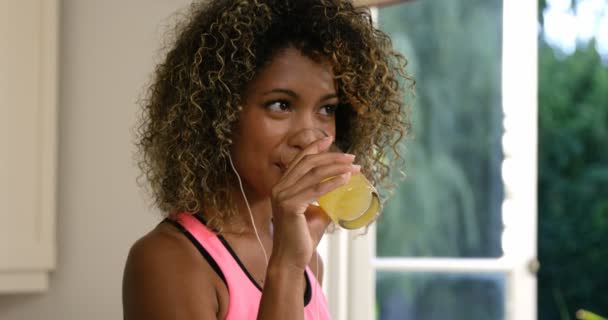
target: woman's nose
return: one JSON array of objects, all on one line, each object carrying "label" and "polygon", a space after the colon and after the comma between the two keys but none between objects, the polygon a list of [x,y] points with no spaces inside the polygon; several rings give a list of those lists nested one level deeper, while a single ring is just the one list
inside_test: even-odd
[{"label": "woman's nose", "polygon": [[305,128],[296,132],[289,137],[287,143],[290,147],[295,148],[301,150],[313,142],[322,138],[329,136],[327,132],[319,128]]}]

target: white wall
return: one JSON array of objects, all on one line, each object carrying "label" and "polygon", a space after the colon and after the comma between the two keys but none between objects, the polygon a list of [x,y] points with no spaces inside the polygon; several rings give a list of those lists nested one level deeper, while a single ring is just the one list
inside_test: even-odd
[{"label": "white wall", "polygon": [[59,151],[57,239],[58,247],[57,268],[51,275],[49,291],[42,294],[20,295],[0,295],[0,320],[21,320],[122,319],[121,300],[121,288],[122,272],[128,249],[132,242],[152,227],[159,220],[159,215],[148,207],[140,190],[135,181],[138,172],[133,160],[133,132],[137,111],[136,101],[153,68],[164,27],[173,11],[187,4],[187,0],[63,0],[61,10],[59,137]]}]

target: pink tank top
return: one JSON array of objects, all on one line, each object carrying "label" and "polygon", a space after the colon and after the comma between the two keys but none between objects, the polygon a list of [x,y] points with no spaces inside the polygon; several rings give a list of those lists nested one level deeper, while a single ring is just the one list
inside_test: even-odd
[{"label": "pink tank top", "polygon": [[[225,320],[237,320],[256,319],[263,289],[255,282],[224,238],[210,230],[199,216],[186,213],[179,213],[171,222],[186,235],[226,284],[229,292],[229,306]],[[306,291],[304,295],[304,320],[326,320],[331,319],[328,309],[326,299],[313,272],[307,267],[305,272],[306,286]]]}]

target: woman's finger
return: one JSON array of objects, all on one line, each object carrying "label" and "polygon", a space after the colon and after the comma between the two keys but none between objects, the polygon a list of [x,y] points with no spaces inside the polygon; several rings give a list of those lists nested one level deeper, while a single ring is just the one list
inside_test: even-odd
[{"label": "woman's finger", "polygon": [[315,201],[321,197],[321,196],[346,184],[350,178],[351,174],[352,173],[348,172],[347,173],[340,175],[328,180],[309,186],[306,188],[295,194],[291,194],[288,189],[283,193],[282,198],[286,202],[298,207],[303,206],[307,207],[311,203]]},{"label": "woman's finger", "polygon": [[328,226],[332,221],[322,208],[318,206],[310,205],[307,209],[304,214],[308,225],[310,234],[314,244],[315,249],[321,240]]},{"label": "woman's finger", "polygon": [[328,136],[317,140],[311,143],[298,153],[288,164],[284,164],[287,168],[286,173],[284,174],[288,174],[292,169],[295,166],[306,156],[312,154],[318,154],[327,151],[331,145],[333,141],[333,136]]},{"label": "woman's finger", "polygon": [[[318,185],[323,182],[344,174],[349,173],[353,174],[360,171],[360,166],[349,163],[330,163],[332,164],[313,167],[290,186],[286,188],[284,192],[286,197],[294,196],[312,186]],[[294,170],[293,175],[297,174]]]},{"label": "woman's finger", "polygon": [[[301,181],[302,177],[309,175],[312,171],[314,173],[319,172],[320,167],[331,165],[351,165],[354,160],[354,156],[331,152],[327,152],[320,154],[310,154],[305,156],[289,171],[284,174],[281,180],[281,187],[288,188]],[[330,177],[327,176],[323,178]]]}]

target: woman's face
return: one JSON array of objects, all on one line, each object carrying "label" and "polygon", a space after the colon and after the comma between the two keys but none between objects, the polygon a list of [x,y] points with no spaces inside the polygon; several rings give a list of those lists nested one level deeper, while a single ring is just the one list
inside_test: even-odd
[{"label": "woman's face", "polygon": [[304,55],[297,49],[289,47],[276,53],[270,62],[263,68],[249,85],[243,98],[243,107],[239,120],[231,152],[233,161],[250,196],[264,198],[269,196],[273,186],[278,182],[284,170],[284,154],[294,154],[316,139],[315,138],[297,133],[308,128],[322,129],[330,135],[335,137],[335,119],[334,112],[338,104],[337,94],[330,65],[322,60],[318,62]]}]

